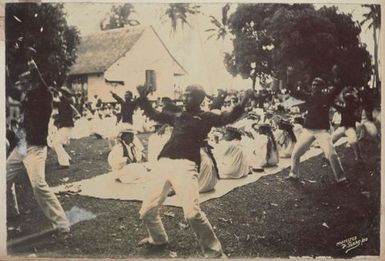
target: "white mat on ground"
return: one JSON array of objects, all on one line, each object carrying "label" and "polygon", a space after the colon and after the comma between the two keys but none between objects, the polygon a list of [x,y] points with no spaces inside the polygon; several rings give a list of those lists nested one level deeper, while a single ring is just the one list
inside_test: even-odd
[{"label": "white mat on ground", "polygon": [[[60,185],[51,189],[56,193],[65,192],[71,192],[79,195],[105,199],[129,200],[136,201],[142,201],[144,197],[146,182],[130,184],[124,184],[115,181],[115,177],[111,172],[88,179],[68,184]],[[264,176],[278,173],[280,171],[290,166],[290,159],[283,159],[281,158],[278,166],[270,168],[266,168],[264,172],[251,174],[241,179],[222,179],[218,181],[214,190],[210,192],[200,194],[200,202],[204,202],[211,199],[218,198],[228,193],[234,189],[254,182]],[[306,160],[321,154],[321,149],[317,148],[310,148],[301,158],[302,161]],[[181,205],[175,196],[166,198],[164,205],[176,206],[180,207]],[[346,142],[346,139],[340,139],[336,145],[340,145]]]}]

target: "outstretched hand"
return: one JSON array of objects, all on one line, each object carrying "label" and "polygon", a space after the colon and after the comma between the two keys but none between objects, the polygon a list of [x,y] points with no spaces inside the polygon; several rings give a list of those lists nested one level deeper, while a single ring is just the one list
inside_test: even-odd
[{"label": "outstretched hand", "polygon": [[137,90],[141,99],[142,98],[148,97],[147,96],[149,93],[148,87],[147,89],[146,86],[142,85],[138,85],[140,86],[137,86]]}]

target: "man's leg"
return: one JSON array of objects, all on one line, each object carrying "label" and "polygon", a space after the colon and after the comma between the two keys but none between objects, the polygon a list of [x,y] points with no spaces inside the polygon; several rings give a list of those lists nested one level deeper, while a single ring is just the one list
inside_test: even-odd
[{"label": "man's leg", "polygon": [[171,169],[167,165],[168,161],[165,165],[165,159],[160,159],[154,170],[151,174],[148,185],[146,188],[145,198],[143,201],[142,206],[140,210],[140,216],[149,234],[148,243],[155,245],[160,245],[168,243],[168,237],[164,228],[163,224],[159,215],[159,206],[164,202],[171,187],[170,182],[166,178],[166,173]]},{"label": "man's leg", "polygon": [[6,175],[7,189],[6,193],[7,197],[7,214],[10,216],[15,216],[20,214],[18,206],[16,194],[13,188],[15,183],[15,179],[17,178],[17,175],[23,171],[23,166],[22,162],[24,155],[20,152],[18,147],[15,147],[14,149],[9,156],[6,161]]},{"label": "man's leg", "polygon": [[353,128],[351,127],[346,129],[345,134],[347,136],[348,142],[351,146],[353,150],[355,156],[355,160],[359,160],[363,159],[361,157],[360,149],[358,145],[358,140],[356,130]]},{"label": "man's leg", "polygon": [[371,121],[367,120],[363,122],[364,127],[366,131],[372,138],[376,138],[378,133],[377,127],[376,126],[373,121]]},{"label": "man's leg", "polygon": [[319,131],[315,136],[319,144],[325,155],[325,156],[329,161],[334,175],[336,180],[336,182],[342,182],[346,180],[346,179],[342,165],[339,159],[335,149],[332,143],[331,136],[328,131],[324,130],[326,131]]},{"label": "man's leg", "polygon": [[291,169],[289,175],[289,177],[298,178],[299,176],[299,168],[300,158],[309,148],[312,143],[315,139],[314,135],[313,134],[310,130],[304,129],[300,136],[299,137],[294,147],[291,158]]},{"label": "man's leg", "polygon": [[66,144],[69,138],[70,132],[70,128],[67,128],[63,127],[65,128],[60,128],[56,133],[53,144],[54,149],[57,155],[58,162],[60,166],[67,167],[70,165],[70,157],[63,147],[63,144]]},{"label": "man's leg", "polygon": [[201,211],[199,201],[199,195],[198,174],[196,165],[194,162],[186,160],[173,160],[173,166],[177,171],[170,174],[171,183],[176,193],[176,195],[181,201],[185,217],[189,222],[197,237],[200,245],[205,257],[211,258],[220,257],[224,255],[221,244],[215,234],[212,227],[205,214]]},{"label": "man's leg", "polygon": [[27,154],[23,161],[25,167],[27,171],[32,187],[35,197],[38,203],[46,217],[51,221],[54,227],[64,231],[68,231],[70,226],[69,222],[61,205],[54,193],[50,189],[48,185],[45,180],[45,163],[47,156],[47,146],[30,146],[27,151]]},{"label": "man's leg", "polygon": [[336,129],[332,134],[332,142],[333,144],[337,142],[340,138],[344,137],[345,135],[346,128],[344,127],[340,127]]}]

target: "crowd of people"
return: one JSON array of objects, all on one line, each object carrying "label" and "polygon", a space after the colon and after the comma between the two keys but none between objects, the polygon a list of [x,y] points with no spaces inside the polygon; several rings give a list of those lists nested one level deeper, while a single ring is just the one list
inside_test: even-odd
[{"label": "crowd of people", "polygon": [[[345,185],[349,182],[334,145],[344,135],[358,162],[364,160],[358,141],[367,134],[378,140],[380,133],[375,125],[379,123],[379,111],[375,109],[367,94],[367,89],[348,87],[343,85],[336,70],[332,70],[334,81],[330,83],[316,76],[308,89],[293,81],[292,74],[288,69],[286,90],[271,91],[265,90],[230,91],[218,90],[217,94],[209,96],[200,85],[189,85],[184,92],[183,104],[179,104],[167,97],[152,103],[147,97],[149,90],[144,86],[138,86],[138,97],[128,90],[123,98],[111,91],[116,103],[103,103],[97,96],[89,103],[79,104],[68,87],[58,88],[48,87],[34,61],[30,58],[28,62],[29,70],[24,76],[22,94],[11,94],[12,107],[20,106],[20,111],[12,111],[13,119],[7,122],[7,204],[8,216],[18,216],[17,197],[13,186],[23,164],[31,182],[36,200],[46,216],[60,232],[69,232],[70,225],[58,200],[45,181],[45,165],[48,145],[56,152],[58,164],[61,168],[70,168],[71,156],[64,150],[69,141],[91,136],[108,140],[110,152],[106,160],[118,182],[129,183],[142,182],[145,176],[151,175],[139,214],[148,232],[148,237],[140,241],[139,245],[167,245],[168,237],[159,215],[159,208],[168,196],[175,194],[181,201],[185,217],[196,235],[205,257],[224,257],[222,247],[207,218],[200,208],[199,194],[214,190],[219,179],[237,179],[279,164],[280,158],[291,158],[291,167],[287,180],[296,181],[306,174],[300,173],[300,158],[312,145],[320,147],[330,164],[336,184]],[[148,153],[144,154],[144,147],[137,133],[151,133],[148,140]],[[287,102],[290,96],[304,101],[294,106]],[[20,115],[19,120],[13,116]]]}]

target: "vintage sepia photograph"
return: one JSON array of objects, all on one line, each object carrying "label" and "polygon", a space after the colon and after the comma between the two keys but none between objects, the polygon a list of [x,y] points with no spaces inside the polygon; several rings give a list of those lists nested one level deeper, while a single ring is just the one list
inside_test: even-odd
[{"label": "vintage sepia photograph", "polygon": [[161,258],[165,259],[238,258],[343,258],[380,258],[381,184],[381,81],[382,56],[381,5],[372,3],[333,3],[189,2],[28,2],[4,2],[5,72],[4,123],[6,139],[4,197],[6,258],[83,258],[96,259]]}]

